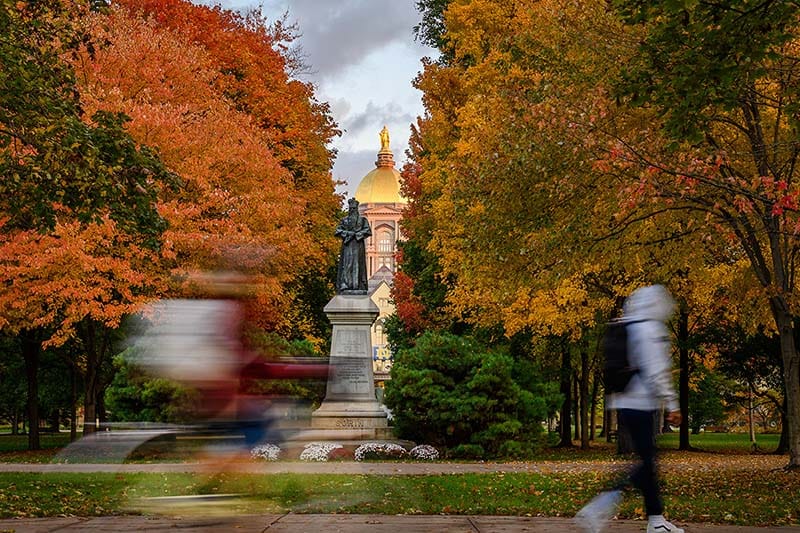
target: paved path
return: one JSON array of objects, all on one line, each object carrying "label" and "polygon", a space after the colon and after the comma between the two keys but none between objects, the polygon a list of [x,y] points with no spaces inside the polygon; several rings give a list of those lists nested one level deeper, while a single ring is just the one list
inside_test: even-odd
[{"label": "paved path", "polygon": [[[191,519],[132,516],[88,518],[71,518],[0,520],[0,533],[89,532],[127,532],[138,531],[175,533],[177,531],[202,532],[281,533],[292,532],[335,533],[397,533],[401,532],[438,533],[518,533],[525,532],[548,533],[579,532],[570,519],[560,518],[486,516],[396,515],[315,515],[287,514],[273,515],[241,516],[228,518],[197,518]],[[689,533],[800,533],[800,527],[760,528],[702,524],[679,524]],[[612,521],[607,529],[611,533],[642,533],[645,529],[645,521]]]}]

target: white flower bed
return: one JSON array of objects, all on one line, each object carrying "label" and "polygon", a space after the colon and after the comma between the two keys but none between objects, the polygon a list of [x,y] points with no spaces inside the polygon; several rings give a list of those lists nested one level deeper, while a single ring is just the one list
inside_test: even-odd
[{"label": "white flower bed", "polygon": [[338,444],[313,442],[305,445],[303,451],[300,455],[300,460],[311,461],[319,461],[323,462],[327,461],[330,453],[334,450],[343,448],[343,446]]},{"label": "white flower bed", "polygon": [[412,458],[426,460],[437,460],[439,457],[439,453],[435,447],[428,445],[418,445],[411,449],[410,454]]},{"label": "white flower bed", "polygon": [[407,455],[406,451],[403,447],[393,443],[366,443],[357,447],[354,453],[354,457],[356,461],[361,461],[370,454],[372,454],[378,458],[401,458]]},{"label": "white flower bed", "polygon": [[262,459],[270,461],[276,461],[278,458],[281,451],[280,447],[276,445],[272,444],[263,444],[254,447],[250,453],[252,458],[257,459]]}]

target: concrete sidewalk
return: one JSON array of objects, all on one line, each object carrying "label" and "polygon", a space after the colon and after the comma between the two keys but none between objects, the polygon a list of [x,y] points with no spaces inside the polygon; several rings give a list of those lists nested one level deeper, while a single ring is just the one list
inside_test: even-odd
[{"label": "concrete sidewalk", "polygon": [[[467,533],[516,533],[520,532],[559,533],[580,532],[569,518],[555,518],[490,516],[396,515],[325,515],[285,514],[229,517],[177,518],[130,516],[87,518],[65,518],[0,520],[0,532],[13,533],[84,532],[127,532],[140,531],[173,533],[177,530],[185,530],[193,532],[218,532],[233,531],[247,533],[311,532],[316,533],[397,533],[403,532],[434,533],[450,532]],[[687,524],[679,522],[675,524],[684,527],[688,533],[735,533],[800,532],[800,527],[761,528],[703,524]],[[645,531],[645,521],[611,521],[606,531],[614,533],[640,533]]]}]

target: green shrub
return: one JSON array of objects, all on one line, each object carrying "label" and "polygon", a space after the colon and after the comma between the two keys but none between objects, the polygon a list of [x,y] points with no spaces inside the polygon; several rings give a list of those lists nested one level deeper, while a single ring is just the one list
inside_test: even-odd
[{"label": "green shrub", "polygon": [[460,459],[483,459],[486,454],[482,446],[474,444],[459,444],[450,450],[448,454],[449,457]]},{"label": "green shrub", "polygon": [[[396,430],[402,438],[449,449],[452,453],[472,453],[476,456],[498,457],[510,452],[515,456],[532,453],[544,442],[542,423],[547,413],[547,399],[520,385],[521,377],[528,388],[537,382],[529,375],[519,376],[517,361],[503,349],[489,349],[474,339],[445,333],[427,332],[417,340],[416,345],[396,353],[391,380],[386,383],[385,402],[392,411]],[[518,444],[503,446],[508,440]]]},{"label": "green shrub", "polygon": [[172,423],[185,423],[193,420],[196,401],[196,393],[170,380],[152,377],[134,365],[126,361],[124,355],[119,355],[113,360],[116,371],[113,381],[106,391],[105,399],[110,421],[142,421]]}]

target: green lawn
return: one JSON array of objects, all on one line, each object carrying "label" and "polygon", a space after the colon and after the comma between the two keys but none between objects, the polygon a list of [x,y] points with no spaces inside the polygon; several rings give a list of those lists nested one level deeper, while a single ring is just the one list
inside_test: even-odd
[{"label": "green lawn", "polygon": [[[224,502],[226,512],[264,513],[269,512],[422,513],[572,516],[585,502],[609,483],[611,475],[581,467],[579,472],[544,474],[505,473],[420,476],[311,475],[223,475],[215,478],[186,474],[0,474],[0,517],[51,516],[67,515],[88,516],[129,513],[184,512],[192,509],[160,508],[153,501],[141,502],[146,497],[236,492],[247,496]],[[667,510],[677,520],[695,522],[718,522],[748,525],[780,525],[800,522],[800,473],[759,470],[756,476],[749,471],[719,469],[719,453],[749,455],[748,435],[706,433],[690,437],[691,445],[711,453],[691,453],[692,468],[671,468],[664,474],[664,494]],[[47,462],[68,440],[68,434],[43,434],[41,443],[48,448],[40,452],[24,452],[28,440],[23,436],[0,436],[0,462]],[[617,458],[614,445],[598,439],[589,450],[547,448],[535,459],[543,461],[572,462],[609,461]],[[175,448],[152,447],[142,450],[134,460],[178,460],[193,457],[186,451],[197,448],[177,440]],[[627,519],[642,516],[641,498],[633,492],[626,497],[619,516]],[[659,446],[665,450],[677,448],[678,434],[659,436]],[[777,445],[778,435],[759,435],[758,441],[763,449],[770,451]],[[682,452],[669,451],[670,458],[681,458]]]},{"label": "green lawn", "polygon": [[[50,462],[60,448],[69,443],[69,433],[52,434],[44,432],[41,436],[42,451],[27,452],[27,435],[0,435],[0,462],[30,462],[35,463]],[[151,442],[128,459],[132,462],[180,462],[190,457],[206,443],[198,439],[180,439],[170,442]],[[544,448],[534,460],[565,461],[601,461],[610,460],[615,457],[616,447],[614,443],[606,443],[604,439],[599,438],[591,442],[591,450],[581,450],[577,448]],[[750,453],[749,435],[743,433],[702,433],[698,435],[690,435],[690,444],[699,450],[714,453],[725,453],[746,454]],[[760,452],[771,452],[778,446],[779,434],[758,434],[757,439]],[[659,447],[664,450],[676,450],[678,446],[678,432],[658,436]]]},{"label": "green lawn", "polygon": [[[0,453],[23,451],[27,450],[28,440],[28,435],[22,435],[0,434]],[[64,447],[69,441],[69,433],[40,433],[40,443],[43,449],[50,449]]]},{"label": "green lawn", "polygon": [[[751,447],[748,433],[718,433],[704,432],[696,435],[690,435],[689,441],[690,445],[703,451],[722,453],[740,453],[745,454],[751,451]],[[771,433],[769,434],[756,434],[756,441],[760,452],[771,452],[776,449],[780,438],[780,434]],[[663,449],[678,449],[679,439],[678,431],[659,436],[658,440],[659,446]]]},{"label": "green lawn", "polygon": [[[144,497],[218,493],[237,493],[245,496],[225,503],[229,513],[301,513],[458,514],[571,516],[589,499],[608,483],[609,475],[584,472],[546,475],[513,473],[424,476],[306,475],[292,474],[268,475],[222,475],[212,479],[185,474],[0,474],[0,517],[89,516],[129,513],[203,513],[196,501],[187,507],[164,507]],[[799,523],[800,505],[796,496],[800,490],[800,475],[778,471],[765,476],[753,476],[747,473],[713,473],[669,474],[664,483],[665,504],[670,516],[681,521],[729,523],[744,525],[779,525]],[[641,497],[631,492],[624,500],[619,517],[633,518],[642,516]]]},{"label": "green lawn", "polygon": [[37,451],[27,451],[28,439],[27,435],[20,435],[0,434],[0,462],[20,462],[43,463],[50,462],[58,451],[69,443],[69,433],[42,433],[40,436],[40,442],[42,449]]},{"label": "green lawn", "polygon": [[[42,450],[34,451],[27,451],[27,435],[0,435],[0,463],[46,463],[51,462],[59,451],[69,443],[69,433],[49,434],[40,435]],[[155,439],[144,444],[128,457],[128,462],[180,462],[193,458],[197,451],[207,445],[209,441],[198,438],[180,438],[174,439]],[[101,457],[92,457],[86,462],[108,462]]]}]

